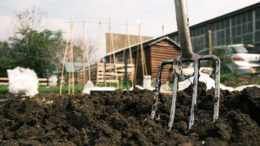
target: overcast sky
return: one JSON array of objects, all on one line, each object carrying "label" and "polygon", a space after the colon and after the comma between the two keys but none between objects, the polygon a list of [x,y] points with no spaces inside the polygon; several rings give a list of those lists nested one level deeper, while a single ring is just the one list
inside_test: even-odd
[{"label": "overcast sky", "polygon": [[[74,21],[82,21],[82,17],[85,12],[86,20],[98,21],[101,17],[102,21],[108,21],[109,12],[111,14],[112,22],[126,23],[127,18],[130,24],[136,24],[140,22],[145,25],[142,30],[142,34],[144,35],[156,37],[162,34],[162,25],[165,25],[165,29],[164,33],[166,34],[177,30],[175,14],[174,0],[0,0],[0,40],[6,39],[13,34],[13,27],[15,14],[31,8],[34,6],[41,9],[45,12],[47,12],[48,23],[46,27],[52,30],[57,30],[61,29],[66,34],[69,30],[69,26],[66,22],[70,20],[71,16],[73,16]],[[190,20],[190,24],[193,25],[201,22],[233,11],[259,2],[259,0],[188,0],[188,8]],[[98,28],[98,24],[87,24],[87,34],[97,40]],[[116,33],[125,33],[126,27],[119,25],[112,25],[112,31]],[[74,37],[79,37],[82,33],[82,24],[75,24],[74,31]],[[138,28],[133,26],[128,28],[131,34],[138,34]],[[102,33],[108,32],[108,26],[103,24]]]}]

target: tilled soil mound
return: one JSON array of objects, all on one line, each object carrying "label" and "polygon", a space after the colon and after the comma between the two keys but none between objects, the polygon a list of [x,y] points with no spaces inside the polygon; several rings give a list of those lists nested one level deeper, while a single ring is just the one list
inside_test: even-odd
[{"label": "tilled soil mound", "polygon": [[213,116],[213,104],[214,90],[210,90],[206,92],[205,84],[200,83],[199,92],[196,109],[194,126],[188,131],[188,125],[191,102],[192,87],[178,93],[176,114],[172,132],[167,133],[167,129],[171,100],[171,96],[167,95],[160,95],[157,114],[155,120],[150,120],[150,115],[153,98],[153,92],[144,90],[105,92],[93,92],[91,96],[83,95],[65,95],[61,96],[53,94],[41,94],[31,99],[9,94],[4,95],[0,95],[0,99],[8,98],[8,101],[0,104],[0,141],[2,145],[38,145],[42,144],[59,145],[260,145],[260,89],[255,87],[248,88],[240,92],[221,91],[220,114],[220,119],[215,123],[212,122]]}]

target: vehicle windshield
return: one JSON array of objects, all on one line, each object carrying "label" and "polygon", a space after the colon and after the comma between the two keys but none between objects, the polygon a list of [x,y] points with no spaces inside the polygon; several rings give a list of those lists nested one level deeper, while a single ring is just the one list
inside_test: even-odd
[{"label": "vehicle windshield", "polygon": [[256,54],[260,54],[260,50],[257,49],[257,48],[249,46],[237,46],[233,48],[233,53],[241,53]]}]

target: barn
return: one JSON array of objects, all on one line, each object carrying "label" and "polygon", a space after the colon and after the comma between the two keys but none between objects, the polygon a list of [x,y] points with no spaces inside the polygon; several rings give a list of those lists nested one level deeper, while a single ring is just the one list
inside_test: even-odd
[{"label": "barn", "polygon": [[[236,44],[252,44],[260,46],[260,2],[254,4],[237,10],[205,21],[194,25],[190,26],[190,31],[192,44],[194,53],[200,50],[209,48],[209,37],[211,33],[212,43],[212,47],[227,45]],[[178,31],[170,33],[160,37],[164,37],[166,36],[179,43]]]}]

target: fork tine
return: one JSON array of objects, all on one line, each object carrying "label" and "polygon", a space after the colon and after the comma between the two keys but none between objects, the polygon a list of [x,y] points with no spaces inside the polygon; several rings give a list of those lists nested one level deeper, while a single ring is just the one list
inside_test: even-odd
[{"label": "fork tine", "polygon": [[220,62],[221,64],[219,57],[218,57],[214,55],[206,55],[202,56],[199,56],[200,60],[207,60],[211,59],[215,60],[216,64],[215,73],[215,89],[214,104],[213,122],[216,122],[217,118],[218,120],[219,114],[219,110],[220,94]]},{"label": "fork tine", "polygon": [[198,87],[199,77],[199,60],[197,55],[194,55],[194,76],[193,87],[192,102],[191,110],[190,115],[189,128],[190,130],[194,122],[195,106],[196,106],[197,96]]},{"label": "fork tine", "polygon": [[217,118],[218,120],[219,114],[219,110],[220,94],[220,62],[219,58],[215,58],[216,62],[216,66],[215,75],[216,75],[215,80],[215,90],[214,105],[214,109],[213,122],[216,122]]},{"label": "fork tine", "polygon": [[151,119],[154,119],[157,109],[158,102],[158,98],[161,84],[161,77],[162,69],[165,65],[170,64],[174,64],[172,63],[176,62],[176,59],[169,59],[171,60],[167,60],[160,63],[158,67],[157,74],[156,83],[154,96],[153,101],[151,116]]},{"label": "fork tine", "polygon": [[172,103],[170,113],[170,119],[168,125],[168,132],[170,132],[173,124],[175,115],[176,103],[177,98],[178,84],[178,79],[179,77],[175,71],[174,83],[173,94],[172,99]]}]

